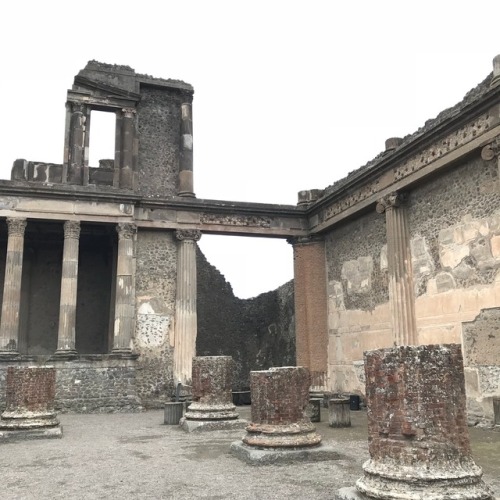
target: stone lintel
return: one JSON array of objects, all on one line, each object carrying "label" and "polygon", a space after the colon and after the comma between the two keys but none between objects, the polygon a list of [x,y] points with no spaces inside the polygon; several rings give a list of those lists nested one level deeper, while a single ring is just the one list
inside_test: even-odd
[{"label": "stone lintel", "polygon": [[344,458],[337,450],[330,446],[323,444],[308,448],[293,449],[261,449],[246,445],[240,441],[234,441],[230,447],[230,453],[239,459],[250,465],[260,465],[287,464],[299,462],[314,462],[330,460],[338,460]]}]

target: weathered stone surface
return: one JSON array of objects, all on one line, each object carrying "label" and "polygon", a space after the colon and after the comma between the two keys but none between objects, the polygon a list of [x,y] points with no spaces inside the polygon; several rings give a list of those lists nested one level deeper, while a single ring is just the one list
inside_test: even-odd
[{"label": "weathered stone surface", "polygon": [[419,499],[423,498],[440,499],[491,499],[491,492],[481,479],[482,471],[474,462],[471,451],[466,417],[463,363],[460,344],[411,347],[405,346],[367,352],[365,356],[370,460],[363,465],[364,474],[356,483],[357,490],[373,498],[404,499]]}]

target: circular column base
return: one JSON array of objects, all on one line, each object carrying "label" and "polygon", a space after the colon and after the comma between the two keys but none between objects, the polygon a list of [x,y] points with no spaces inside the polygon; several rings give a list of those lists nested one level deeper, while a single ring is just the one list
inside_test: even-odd
[{"label": "circular column base", "polygon": [[185,414],[185,418],[188,420],[231,420],[239,418],[239,414],[235,411],[236,407],[232,404],[219,403],[215,404],[192,402],[189,406],[188,410]]},{"label": "circular column base", "polygon": [[317,433],[314,425],[309,422],[301,422],[293,424],[283,425],[259,424],[253,423],[246,427],[247,434],[242,440],[245,444],[262,448],[298,448],[315,446],[321,444],[321,436]]}]

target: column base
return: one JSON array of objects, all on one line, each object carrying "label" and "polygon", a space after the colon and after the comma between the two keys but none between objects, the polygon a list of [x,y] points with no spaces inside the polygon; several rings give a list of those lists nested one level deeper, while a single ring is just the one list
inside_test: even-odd
[{"label": "column base", "polygon": [[125,359],[137,359],[139,355],[134,353],[133,353],[131,349],[119,348],[118,348],[111,350],[110,357],[114,358]]},{"label": "column base", "polygon": [[78,357],[78,354],[76,350],[70,349],[59,349],[55,351],[55,352],[51,357],[51,359],[56,359],[63,360],[67,359],[69,360]]},{"label": "column base", "polygon": [[12,360],[16,359],[20,357],[20,353],[16,351],[8,350],[0,350],[0,360]]}]

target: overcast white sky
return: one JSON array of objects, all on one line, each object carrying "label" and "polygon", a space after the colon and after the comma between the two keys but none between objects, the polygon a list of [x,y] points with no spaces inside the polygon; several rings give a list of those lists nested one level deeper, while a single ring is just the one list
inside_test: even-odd
[{"label": "overcast white sky", "polygon": [[[2,115],[0,122],[0,178],[8,178],[15,158],[62,163],[66,92],[78,71],[90,60],[131,66],[139,73],[184,80],[196,88],[193,106],[195,191],[198,198],[295,204],[299,190],[326,187],[383,151],[385,138],[409,135],[442,110],[453,105],[492,71],[492,58],[500,52],[499,0],[406,2],[400,1],[268,0],[166,0],[69,2],[28,0],[2,3],[0,14],[1,77]],[[292,248],[283,240],[203,236],[200,245],[207,257],[224,275],[237,295],[245,299],[275,288],[293,277]],[[113,145],[101,153],[91,145],[91,156],[110,157]]]}]

